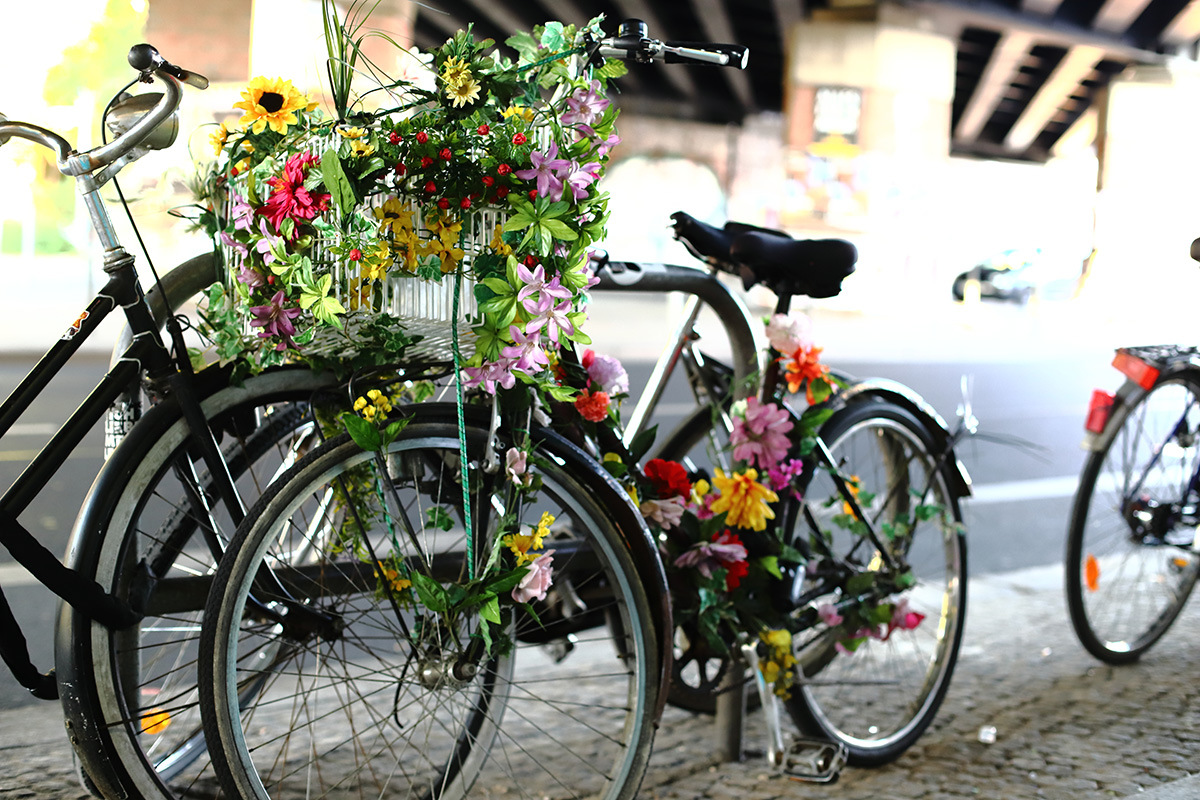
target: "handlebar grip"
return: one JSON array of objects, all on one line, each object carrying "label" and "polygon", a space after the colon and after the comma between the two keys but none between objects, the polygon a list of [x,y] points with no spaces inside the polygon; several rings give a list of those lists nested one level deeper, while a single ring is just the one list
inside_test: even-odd
[{"label": "handlebar grip", "polygon": [[146,43],[142,43],[131,47],[127,59],[130,66],[142,73],[160,70],[198,89],[207,89],[210,82],[202,75],[181,68],[166,61],[152,45]]},{"label": "handlebar grip", "polygon": [[681,63],[708,64],[745,69],[748,63],[749,51],[747,47],[739,45],[702,42],[678,42],[664,41],[663,46],[665,63]]}]

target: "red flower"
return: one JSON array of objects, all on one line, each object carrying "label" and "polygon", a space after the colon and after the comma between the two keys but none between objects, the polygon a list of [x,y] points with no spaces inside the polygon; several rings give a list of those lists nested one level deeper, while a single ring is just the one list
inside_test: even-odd
[{"label": "red flower", "polygon": [[676,462],[655,458],[646,463],[645,475],[653,483],[660,499],[665,499],[676,496],[687,498],[691,495],[692,487],[686,471],[682,465]]},{"label": "red flower", "polygon": [[490,176],[484,176],[481,180],[485,186],[490,187],[494,185],[495,179]]},{"label": "red flower", "polygon": [[538,257],[534,254],[530,254],[525,257],[524,262],[525,266],[532,268],[537,266],[539,262]]},{"label": "red flower", "polygon": [[399,143],[402,139],[401,135],[394,131],[391,131],[388,138],[390,144],[395,145]]},{"label": "red flower", "polygon": [[590,392],[585,389],[575,400],[574,405],[584,419],[593,422],[600,422],[606,418],[609,405],[609,396],[603,392]]},{"label": "red flower", "polygon": [[465,210],[471,208],[471,200],[468,198],[463,198],[460,202],[460,207]]},{"label": "red flower", "polygon": [[521,145],[527,143],[527,138],[522,132],[517,132],[512,139],[512,143],[515,145]]},{"label": "red flower", "polygon": [[533,189],[528,192],[528,196],[531,202],[537,199],[538,193],[538,189]]},{"label": "red flower", "polygon": [[729,563],[726,567],[726,590],[731,591],[738,587],[742,578],[748,574],[748,562],[743,560]]},{"label": "red flower", "polygon": [[348,256],[350,260],[356,262],[361,260],[363,256],[361,250],[357,248],[353,248],[349,253]]},{"label": "red flower", "polygon": [[395,171],[397,175],[403,176],[406,174],[407,170],[406,166],[402,163],[397,163],[395,166]]},{"label": "red flower", "polygon": [[441,158],[446,161],[451,161],[453,153],[449,147],[442,149],[439,153]]},{"label": "red flower", "polygon": [[477,132],[479,135],[483,136],[487,135],[490,131],[489,125],[483,124],[478,127]]},{"label": "red flower", "polygon": [[416,139],[419,143],[424,144],[428,142],[428,137],[427,132],[421,131],[416,134]]},{"label": "red flower", "polygon": [[[744,559],[732,560],[718,556],[719,564],[726,568],[726,591],[731,591],[739,585],[742,578],[748,574],[748,562]],[[727,529],[712,538],[713,543],[720,545],[735,545],[745,550],[744,544],[738,535]]]},{"label": "red flower", "polygon": [[437,207],[443,210],[447,210],[450,206],[450,201],[446,198],[442,198],[437,201]]},{"label": "red flower", "polygon": [[508,194],[510,190],[508,186],[503,185],[496,188],[496,194],[499,199],[504,199]]},{"label": "red flower", "polygon": [[501,163],[496,170],[498,175],[503,176],[510,174],[512,170],[511,166],[505,163]]},{"label": "red flower", "polygon": [[437,185],[432,181],[428,181],[424,187],[424,191],[431,194],[437,191]]},{"label": "red flower", "polygon": [[258,213],[266,217],[277,232],[285,219],[290,218],[297,222],[311,220],[328,208],[331,194],[312,192],[304,186],[309,169],[320,160],[315,154],[303,153],[291,156],[287,161],[282,176],[268,178],[267,182],[272,188],[272,192],[265,205],[258,209]]},{"label": "red flower", "polygon": [[434,163],[434,159],[430,157],[421,157],[421,168],[426,169]]}]

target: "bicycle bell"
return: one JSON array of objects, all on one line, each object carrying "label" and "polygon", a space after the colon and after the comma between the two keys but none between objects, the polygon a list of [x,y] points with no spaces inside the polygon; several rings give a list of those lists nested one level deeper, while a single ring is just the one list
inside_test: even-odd
[{"label": "bicycle bell", "polygon": [[[123,92],[117,102],[113,104],[107,116],[106,125],[115,138],[124,134],[158,103],[162,97],[162,93],[150,93],[134,95]],[[138,144],[138,148],[144,150],[162,150],[174,143],[179,131],[178,113],[172,113]]]}]

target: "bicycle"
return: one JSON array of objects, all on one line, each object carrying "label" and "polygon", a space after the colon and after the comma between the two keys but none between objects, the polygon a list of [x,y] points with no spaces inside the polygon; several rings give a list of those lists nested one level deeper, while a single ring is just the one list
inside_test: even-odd
[{"label": "bicycle", "polygon": [[[807,461],[806,508],[791,512],[792,543],[808,552],[807,538],[814,531],[833,532],[828,550],[811,553],[814,562],[843,565],[827,574],[819,566],[813,575],[796,574],[785,604],[810,617],[810,638],[796,646],[804,674],[786,707],[802,732],[847,746],[849,763],[865,766],[891,762],[915,742],[933,718],[949,684],[961,639],[966,597],[966,542],[961,527],[960,500],[970,495],[970,480],[952,452],[956,438],[936,412],[908,387],[883,379],[856,380],[842,375],[848,388],[818,405],[831,414],[820,427],[815,455]],[[744,304],[716,277],[721,273],[740,276],[746,288],[760,283],[778,297],[776,313],[787,313],[791,295],[834,296],[854,260],[837,241],[797,242],[782,232],[733,222],[718,230],[680,212],[673,215],[675,236],[709,268],[607,261],[604,257],[597,291],[684,292],[688,297],[679,316],[680,321],[657,363],[624,432],[627,444],[643,435],[674,369],[681,363],[697,407],[659,441],[652,455],[684,463],[692,475],[709,478],[715,468],[729,471],[730,405],[745,397],[755,372],[763,369],[770,387],[772,363],[760,364],[757,328]],[[938,622],[935,638],[917,646],[928,630],[906,633],[919,656],[903,692],[872,708],[851,695],[880,664],[871,660],[897,658],[898,642],[867,640],[868,649],[852,657],[833,658],[827,630],[811,619],[812,608],[823,599],[844,596],[854,570],[869,566],[884,549],[870,535],[853,534],[833,521],[841,504],[820,504],[824,498],[848,499],[844,479],[857,475],[859,496],[875,498],[862,510],[875,531],[909,515],[921,495],[934,494],[933,504],[943,506],[952,524],[941,530],[934,519],[924,522],[927,533],[915,535],[906,556],[923,588],[914,608]],[[729,663],[727,655],[712,650],[694,631],[677,631],[669,701],[684,708],[711,713]],[[696,323],[702,303],[713,308],[733,353],[729,365],[701,353]],[[880,668],[879,673],[899,675],[899,669]],[[871,649],[893,651],[878,656]],[[866,546],[866,556],[853,554]]]},{"label": "bicycle", "polygon": [[[194,633],[214,566],[245,506],[277,472],[303,454],[311,428],[308,409],[337,385],[331,375],[287,368],[231,385],[229,369],[214,367],[193,374],[174,309],[213,280],[216,263],[210,255],[186,263],[143,297],[132,256],[121,247],[99,190],[127,164],[173,142],[181,82],[204,89],[205,78],[167,63],[149,44],[130,51],[130,62],[143,82],[159,81],[162,94],[115,97],[105,115],[116,138],[82,154],[56,133],[29,123],[0,120],[0,144],[17,137],[54,150],[60,170],[75,179],[104,252],[109,281],[0,408],[0,433],[8,430],[106,315],[121,307],[128,325],[106,376],[0,499],[0,540],[35,577],[65,600],[56,630],[55,669],[44,674],[30,663],[22,635],[6,603],[0,603],[0,653],[19,681],[41,699],[60,699],[85,787],[105,795],[173,798],[201,777],[185,773],[205,751],[195,703]],[[113,449],[85,501],[73,532],[66,567],[19,524],[18,516],[96,422],[110,414],[106,447]],[[172,341],[170,351],[158,333],[165,323]],[[147,398],[155,405],[141,412]]]},{"label": "bicycle", "polygon": [[[212,586],[202,633],[202,710],[221,785],[239,796],[270,797],[304,786],[317,793],[374,782],[371,791],[386,792],[394,782],[413,791],[461,796],[494,776],[541,794],[535,775],[557,790],[626,798],[637,790],[665,686],[659,674],[671,661],[664,645],[672,628],[656,547],[607,473],[581,449],[597,455],[609,446],[567,426],[563,436],[532,422],[528,399],[514,408],[493,404],[490,416],[468,406],[459,422],[451,408],[427,406],[387,443],[366,448],[345,436],[324,443],[273,484],[239,530]],[[869,531],[934,495],[956,519],[966,484],[953,459],[950,437],[919,403],[899,389],[865,383],[843,400],[848,412],[831,418],[844,428],[832,443],[841,455],[861,423],[885,431],[884,489],[871,502],[839,474],[840,458],[825,454],[830,492],[852,507]],[[856,758],[894,759],[928,725],[946,688],[961,634],[966,556],[961,531],[951,524],[935,541],[946,575],[938,592],[934,638],[916,695],[918,705],[889,727],[860,734],[826,709],[834,700],[826,691],[848,680],[804,682],[804,704],[828,729],[859,747]],[[812,674],[838,671],[838,636],[815,617],[815,600],[846,609],[872,592],[851,591],[851,577],[880,569],[873,561],[904,561],[915,553],[912,534],[889,546],[871,532],[872,549],[865,560],[854,542],[822,544],[813,561],[824,568],[792,575],[789,601],[812,636],[805,663]],[[529,527],[548,557],[551,591],[528,612],[507,608],[494,618],[473,606],[468,566],[517,546],[495,530],[512,516]],[[771,252],[725,257],[726,265],[743,261],[779,290],[783,309],[792,294],[828,288],[828,283],[794,285],[783,270],[821,249],[787,239],[782,250],[748,238]],[[510,479],[533,470],[523,459],[507,478],[505,463],[520,446],[534,463],[544,492],[524,503]],[[539,755],[546,746],[573,763],[603,765],[589,776],[565,778]],[[611,49],[621,56],[664,49],[644,35],[627,36],[624,27]],[[597,674],[591,654],[615,646],[617,670]],[[287,618],[294,607],[317,612],[317,625],[294,627]],[[791,524],[817,528],[820,513],[796,507]],[[490,622],[511,638],[498,652],[491,649]],[[572,684],[565,694],[543,694],[546,682]],[[568,731],[543,727],[545,715],[556,718]],[[579,694],[584,676],[600,690]],[[594,707],[589,697],[624,699]],[[843,269],[844,244],[832,259]],[[262,687],[248,701],[245,686]]]},{"label": "bicycle", "polygon": [[[1197,504],[1200,499],[1200,461],[1197,457],[1196,437],[1200,420],[1200,379],[1194,346],[1168,345],[1119,348],[1112,364],[1126,379],[1114,395],[1100,389],[1093,392],[1085,425],[1087,456],[1073,503],[1066,544],[1065,585],[1070,619],[1080,642],[1097,659],[1114,665],[1135,662],[1169,630],[1193,591],[1200,566],[1197,550]],[[1200,257],[1200,248],[1192,244],[1192,258]]]}]

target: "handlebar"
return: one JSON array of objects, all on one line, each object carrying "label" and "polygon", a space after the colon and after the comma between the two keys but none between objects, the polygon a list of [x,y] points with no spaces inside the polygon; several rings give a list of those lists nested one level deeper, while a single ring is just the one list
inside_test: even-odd
[{"label": "handlebar", "polygon": [[704,64],[745,69],[748,62],[749,50],[745,46],[731,44],[663,41],[649,38],[647,23],[637,19],[630,19],[621,23],[615,36],[596,41],[593,53],[603,57],[647,63],[658,62]]},{"label": "handlebar", "polygon": [[61,136],[42,127],[23,122],[9,121],[0,116],[0,146],[14,137],[30,140],[56,152],[57,166],[62,173],[76,178],[103,169],[129,153],[146,139],[177,110],[181,99],[180,80],[202,89],[207,87],[208,81],[203,76],[183,70],[165,61],[153,47],[147,44],[140,44],[131,48],[128,58],[130,64],[141,73],[140,81],[149,83],[156,77],[163,83],[164,91],[161,96],[146,113],[113,141],[82,153],[76,153],[71,144]]}]

